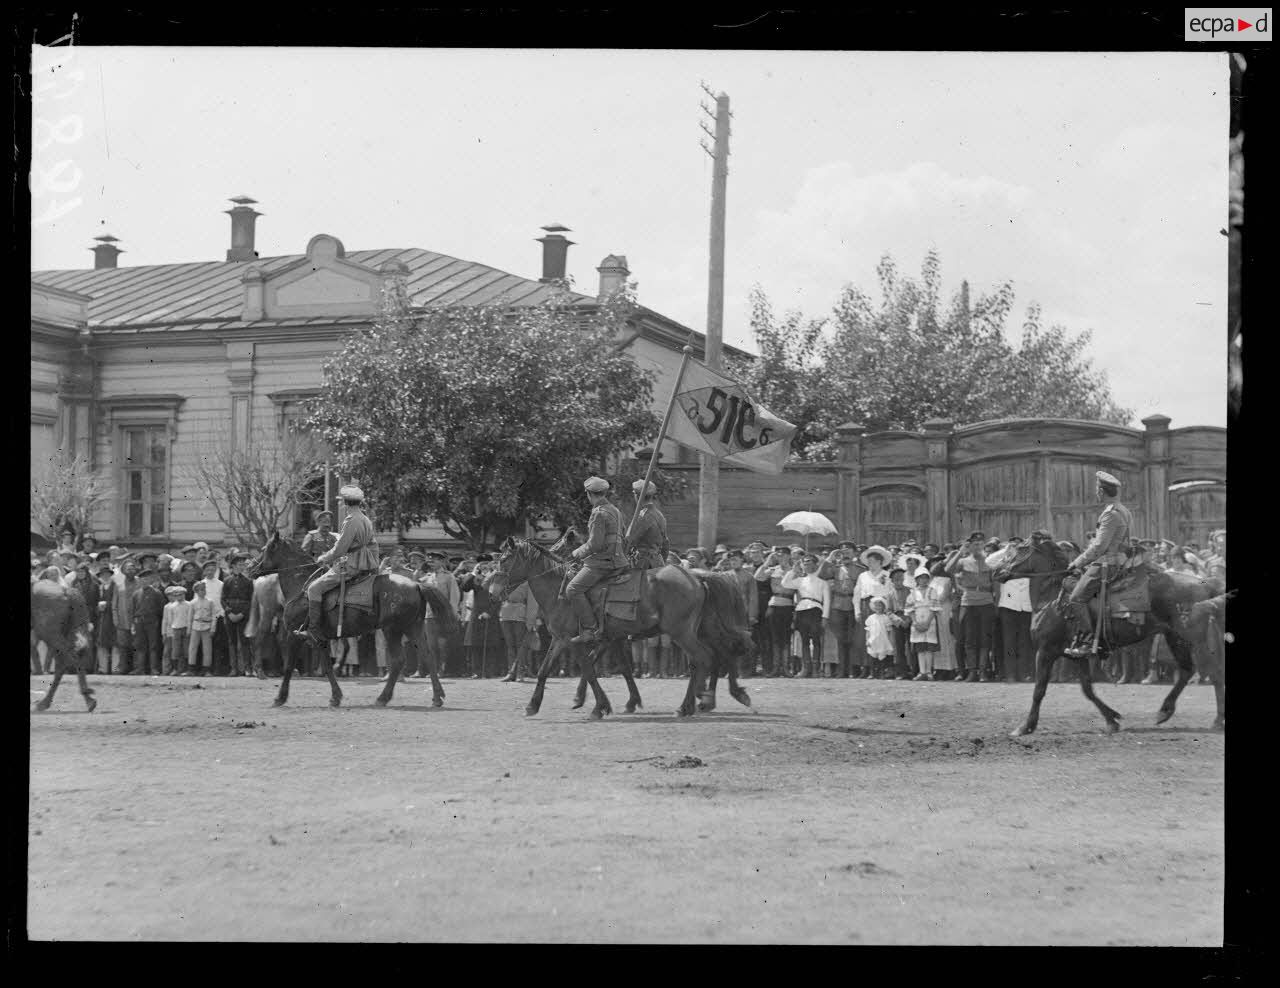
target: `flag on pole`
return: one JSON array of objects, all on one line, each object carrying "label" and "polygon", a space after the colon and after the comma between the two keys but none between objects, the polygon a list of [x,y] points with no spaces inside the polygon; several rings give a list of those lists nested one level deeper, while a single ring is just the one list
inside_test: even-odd
[{"label": "flag on pole", "polygon": [[666,431],[667,437],[697,451],[718,457],[727,463],[760,472],[775,474],[781,473],[789,454],[791,440],[797,430],[795,426],[777,417],[753,400],[742,385],[694,360],[690,360],[677,387],[675,395],[676,408]]}]

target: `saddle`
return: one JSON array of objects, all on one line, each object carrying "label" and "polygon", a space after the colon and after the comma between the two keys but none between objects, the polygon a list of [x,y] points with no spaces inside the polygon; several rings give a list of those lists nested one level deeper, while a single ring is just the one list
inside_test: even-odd
[{"label": "saddle", "polygon": [[1109,577],[1106,589],[1109,617],[1125,619],[1136,625],[1142,625],[1151,609],[1149,586],[1149,569],[1144,563],[1134,566],[1120,566],[1113,577]]},{"label": "saddle", "polygon": [[[603,628],[606,615],[618,620],[635,621],[646,569],[624,569],[592,586],[587,593],[587,599],[597,618],[597,626]],[[561,600],[563,596],[564,584],[561,588]]]},{"label": "saddle", "polygon": [[[344,610],[360,610],[372,614],[374,610],[374,590],[375,578],[379,574],[375,571],[369,571],[346,581],[343,602]],[[336,587],[325,592],[322,600],[324,613],[328,616],[331,611],[335,613],[335,621],[342,587]]]}]

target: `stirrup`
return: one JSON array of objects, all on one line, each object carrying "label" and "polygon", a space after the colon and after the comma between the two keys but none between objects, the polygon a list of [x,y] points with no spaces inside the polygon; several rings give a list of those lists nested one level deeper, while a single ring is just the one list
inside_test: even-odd
[{"label": "stirrup", "polygon": [[600,635],[598,627],[585,628],[579,635],[569,639],[572,644],[584,644],[596,642],[600,640]]},{"label": "stirrup", "polygon": [[1063,654],[1069,657],[1078,659],[1088,657],[1093,654],[1093,642],[1091,636],[1076,641],[1072,646],[1065,649]]}]

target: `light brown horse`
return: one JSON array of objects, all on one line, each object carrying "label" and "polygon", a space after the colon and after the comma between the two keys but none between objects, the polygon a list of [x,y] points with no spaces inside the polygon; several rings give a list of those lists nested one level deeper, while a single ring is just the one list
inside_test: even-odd
[{"label": "light brown horse", "polygon": [[[1041,542],[1024,544],[1014,557],[992,574],[997,582],[1028,576],[1033,613],[1031,633],[1036,649],[1037,676],[1031,708],[1024,723],[1011,734],[1016,737],[1034,732],[1053,666],[1062,655],[1072,636],[1064,616],[1063,583],[1068,568],[1070,543]],[[1148,567],[1151,613],[1140,627],[1125,620],[1107,620],[1099,651],[1104,655],[1110,649],[1135,644],[1163,633],[1177,664],[1177,679],[1159,709],[1155,723],[1162,724],[1174,715],[1178,698],[1194,672],[1187,618],[1194,605],[1214,597],[1215,587],[1193,575]],[[1079,660],[1078,667],[1082,692],[1102,712],[1108,734],[1119,730],[1120,715],[1095,695],[1088,660]],[[1217,701],[1217,715],[1212,728],[1225,728],[1225,665],[1217,661],[1211,673]],[[1098,602],[1096,598],[1089,603],[1095,624]]]},{"label": "light brown horse", "polygon": [[[689,717],[695,713],[696,700],[708,675],[715,670],[715,653],[721,651],[733,656],[752,653],[754,645],[748,630],[746,608],[731,576],[717,573],[692,573],[674,565],[647,571],[634,621],[605,616],[602,643],[584,651],[581,670],[597,701],[590,716],[598,720],[613,709],[598,681],[595,666],[600,653],[626,638],[668,634],[689,656],[692,668],[686,695],[676,714]],[[498,568],[490,583],[498,593],[527,582],[543,613],[544,622],[558,645],[577,633],[577,621],[559,596],[568,568],[548,549],[523,539],[508,538],[501,547]],[[529,716],[540,708],[546,677],[559,651],[554,645],[540,669],[534,695],[525,711]],[[731,695],[749,707],[749,696],[736,682],[736,670],[730,665]],[[621,664],[636,705],[640,706],[628,655],[623,654]]]}]

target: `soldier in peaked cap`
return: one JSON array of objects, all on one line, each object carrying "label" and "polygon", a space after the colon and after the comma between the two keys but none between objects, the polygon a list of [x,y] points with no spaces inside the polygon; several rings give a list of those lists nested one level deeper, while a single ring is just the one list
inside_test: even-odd
[{"label": "soldier in peaked cap", "polygon": [[322,646],[326,644],[323,628],[322,598],[325,591],[338,586],[343,579],[353,579],[359,575],[377,569],[379,555],[372,522],[363,512],[364,493],[355,485],[347,485],[337,492],[348,508],[336,545],[316,558],[316,562],[321,565],[333,564],[327,572],[309,584],[306,591],[308,602],[308,629],[294,633]]},{"label": "soldier in peaked cap", "polygon": [[1087,602],[1098,591],[1104,566],[1117,566],[1124,562],[1132,523],[1131,511],[1118,501],[1120,481],[1108,472],[1097,471],[1097,497],[1105,505],[1100,513],[1095,535],[1083,552],[1070,564],[1070,570],[1081,575],[1068,602],[1066,618],[1076,634],[1076,641],[1064,653],[1077,659],[1091,654],[1092,637]]},{"label": "soldier in peaked cap", "polygon": [[609,485],[604,479],[594,476],[587,479],[583,485],[593,509],[589,518],[587,542],[572,551],[573,558],[581,561],[582,565],[567,586],[565,594],[583,630],[580,634],[570,640],[574,643],[588,643],[600,640],[600,630],[596,625],[595,617],[587,597],[587,590],[617,570],[626,568],[627,564],[622,545],[623,525],[620,512],[608,499]]},{"label": "soldier in peaked cap", "polygon": [[314,559],[333,548],[337,541],[337,535],[332,531],[333,519],[332,513],[328,511],[322,511],[314,517],[318,528],[309,532],[304,538],[301,546],[302,550],[311,554]]},{"label": "soldier in peaked cap", "polygon": [[654,501],[657,490],[656,485],[650,481],[646,487],[644,479],[633,482],[632,490],[639,507],[629,539],[632,566],[643,569],[659,568],[665,564],[666,554],[670,549],[665,516]]}]

